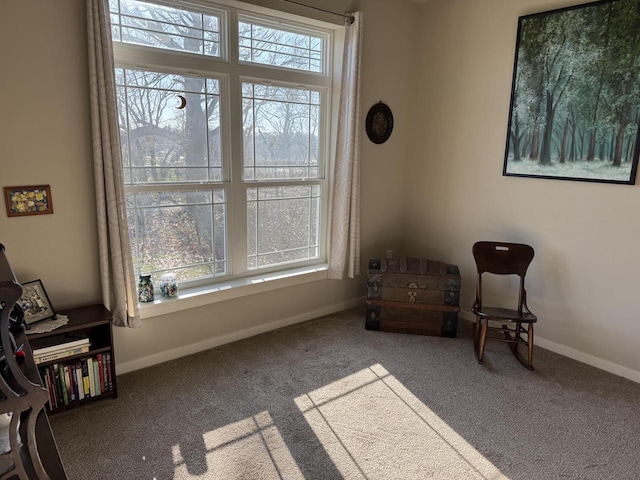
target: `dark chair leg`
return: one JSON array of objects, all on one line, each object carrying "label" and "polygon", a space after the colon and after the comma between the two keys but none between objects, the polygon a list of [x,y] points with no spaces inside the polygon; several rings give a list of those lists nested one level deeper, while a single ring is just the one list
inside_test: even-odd
[{"label": "dark chair leg", "polygon": [[480,320],[477,316],[476,319],[474,323],[473,324],[473,337],[474,347],[478,347],[479,334],[480,330],[479,325]]},{"label": "dark chair leg", "polygon": [[478,348],[478,363],[481,364],[483,363],[483,356],[485,347],[488,328],[488,321],[489,320],[485,319],[481,321],[481,327],[479,343]]},{"label": "dark chair leg", "polygon": [[518,347],[521,341],[521,322],[516,322],[514,338],[515,342],[514,344],[515,348],[514,349],[517,354]]},{"label": "dark chair leg", "polygon": [[476,319],[473,325],[473,339],[474,353],[477,360],[479,357],[479,339],[481,327],[481,321],[479,317],[476,317]]},{"label": "dark chair leg", "polygon": [[528,329],[528,334],[527,332],[528,338],[528,367],[531,371],[532,370],[534,369],[533,364],[533,350],[534,330],[533,325],[534,324],[530,323]]}]

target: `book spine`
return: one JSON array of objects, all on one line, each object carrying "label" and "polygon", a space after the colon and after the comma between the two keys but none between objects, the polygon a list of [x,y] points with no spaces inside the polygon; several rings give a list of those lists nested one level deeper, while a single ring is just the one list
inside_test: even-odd
[{"label": "book spine", "polygon": [[54,374],[55,382],[54,387],[56,390],[57,401],[57,405],[59,406],[63,405],[63,399],[61,382],[59,368],[59,364],[53,364],[52,369]]},{"label": "book spine", "polygon": [[107,374],[109,389],[111,391],[113,391],[112,369],[111,353],[107,352],[105,355],[107,359]]},{"label": "book spine", "polygon": [[46,367],[50,377],[51,381],[52,390],[51,395],[53,400],[52,404],[52,408],[55,408],[59,406],[59,388],[57,384],[56,374],[55,369],[55,365],[51,365]]},{"label": "book spine", "polygon": [[90,356],[87,360],[88,376],[89,377],[90,393],[91,397],[93,397],[97,395],[96,390],[93,371],[93,360]]},{"label": "book spine", "polygon": [[72,377],[75,399],[78,400],[80,399],[79,392],[79,386],[77,380],[77,371],[76,373],[77,368],[75,363],[74,363],[70,365],[70,373]]},{"label": "book spine", "polygon": [[84,389],[84,385],[82,377],[82,369],[80,361],[74,363],[76,386],[77,384],[78,399],[81,400],[85,398]]},{"label": "book spine", "polygon": [[34,353],[34,363],[39,364],[64,358],[70,356],[89,352],[89,346],[84,346],[82,347],[77,347],[72,349],[36,356]]},{"label": "book spine", "polygon": [[75,395],[73,383],[73,377],[71,373],[71,368],[69,365],[65,364],[64,366],[64,370],[69,400],[69,402],[75,401]]},{"label": "book spine", "polygon": [[94,382],[96,386],[96,394],[99,395],[103,392],[100,389],[100,388],[99,367],[97,359],[94,359],[93,363],[94,371],[93,370],[94,377]]},{"label": "book spine", "polygon": [[88,369],[87,360],[86,358],[81,360],[82,368],[82,375],[84,391],[85,397],[89,397],[91,396],[89,379],[88,373]]},{"label": "book spine", "polygon": [[76,400],[74,388],[73,379],[72,367],[68,364],[65,364],[65,372],[67,383],[68,393],[70,403],[71,402]]},{"label": "book spine", "polygon": [[108,370],[107,353],[103,354],[103,368],[101,372],[102,377],[104,382],[104,390],[106,391],[110,391],[111,389],[109,385],[108,378]]},{"label": "book spine", "polygon": [[68,405],[69,403],[68,391],[66,387],[66,383],[64,367],[63,365],[59,365],[58,369],[59,371],[60,383],[62,392],[62,396],[64,405]]},{"label": "book spine", "polygon": [[101,353],[96,356],[98,361],[98,371],[99,381],[101,393],[105,392],[104,373],[103,356]]}]

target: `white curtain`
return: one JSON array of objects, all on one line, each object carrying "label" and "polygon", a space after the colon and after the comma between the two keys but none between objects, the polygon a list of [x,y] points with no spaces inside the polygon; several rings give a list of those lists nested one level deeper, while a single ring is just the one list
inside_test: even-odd
[{"label": "white curtain", "polygon": [[103,304],[113,313],[113,324],[117,326],[141,327],[137,299],[137,288],[134,277],[124,195],[123,172],[117,116],[117,108],[108,0],[86,0],[87,12],[92,136],[98,225],[99,255]]},{"label": "white curtain", "polygon": [[362,12],[355,12],[353,16],[353,22],[346,26],[339,113],[337,129],[337,143],[333,179],[332,211],[329,252],[329,278],[342,279],[345,275],[350,278],[360,274],[360,123],[360,97],[362,46]]}]

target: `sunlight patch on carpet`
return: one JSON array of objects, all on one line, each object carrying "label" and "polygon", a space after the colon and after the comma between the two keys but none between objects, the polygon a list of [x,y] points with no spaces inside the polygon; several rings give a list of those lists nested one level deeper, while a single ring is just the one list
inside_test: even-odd
[{"label": "sunlight patch on carpet", "polygon": [[273,479],[305,479],[268,412],[264,411],[253,416],[206,433],[203,436],[205,446],[207,467],[205,474],[195,475],[189,473],[188,465],[183,456],[179,445],[173,445],[174,479],[178,480],[199,478],[204,479],[217,478],[226,480],[256,478]]},{"label": "sunlight patch on carpet", "polygon": [[296,403],[342,476],[349,479],[405,479],[410,478],[449,479],[508,479],[501,472],[380,365],[377,364],[326,386],[296,398]]}]

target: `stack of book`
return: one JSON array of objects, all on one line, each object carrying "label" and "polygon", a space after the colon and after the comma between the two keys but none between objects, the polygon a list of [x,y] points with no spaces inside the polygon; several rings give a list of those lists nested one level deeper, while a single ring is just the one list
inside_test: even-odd
[{"label": "stack of book", "polygon": [[76,339],[70,338],[68,341],[47,347],[39,348],[33,350],[33,356],[36,364],[58,360],[63,358],[88,352],[90,347],[90,341],[87,337]]}]

